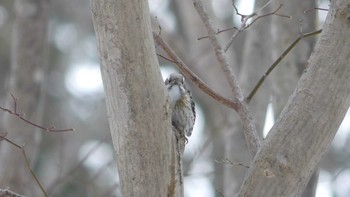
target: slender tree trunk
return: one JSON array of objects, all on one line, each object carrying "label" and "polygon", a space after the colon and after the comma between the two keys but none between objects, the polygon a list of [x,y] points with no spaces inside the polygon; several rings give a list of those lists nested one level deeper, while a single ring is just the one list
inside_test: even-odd
[{"label": "slender tree trunk", "polygon": [[[17,103],[18,113],[23,114],[28,119],[38,124],[42,121],[44,101],[43,86],[46,74],[47,66],[46,58],[48,13],[48,0],[15,0],[15,7],[16,18],[14,28],[12,50],[12,61],[7,92],[7,102],[6,107],[13,109],[14,102],[9,94],[13,94],[18,99]],[[7,143],[3,142],[0,145],[0,180],[1,186],[10,187],[13,191],[30,196],[39,196],[38,191],[38,187],[29,172],[24,159],[20,151]],[[25,150],[32,166],[36,161],[41,138],[42,131],[23,122],[21,120],[10,115],[6,115],[4,119],[4,128],[1,132],[8,132],[7,137],[20,145],[24,145]]]},{"label": "slender tree trunk", "polygon": [[[246,30],[245,45],[240,49],[243,50],[242,65],[239,74],[239,78],[242,89],[246,97],[254,87],[259,79],[267,69],[271,61],[271,55],[270,51],[271,47],[270,39],[271,41],[270,28],[270,18],[267,17],[254,24],[251,28]],[[269,100],[270,95],[269,80],[259,90],[258,92],[250,103],[250,109],[252,112],[257,129],[257,130],[261,135],[264,126],[266,110]],[[239,138],[241,142],[237,142],[238,133],[243,133],[240,121],[239,121],[238,117],[232,117],[235,118],[234,131],[230,138],[226,138],[225,147],[226,145],[226,158],[229,158],[235,162],[246,164],[248,165],[251,158],[247,157],[246,152],[241,150],[241,148],[246,148],[246,146],[238,145],[245,142],[244,138]],[[239,166],[231,166],[225,169],[225,196],[230,196],[238,192],[241,185],[244,179],[244,173],[246,173],[246,168]],[[255,10],[260,8],[267,3],[263,1],[255,1]],[[270,8],[265,8],[263,13],[268,13]]]},{"label": "slender tree trunk", "polygon": [[350,10],[348,5],[348,1],[342,0],[332,1],[331,7],[326,20],[323,31],[315,47],[314,53],[310,58],[307,68],[301,78],[294,92],[288,101],[279,118],[268,135],[260,151],[258,152],[250,166],[249,173],[241,189],[240,196],[297,196],[301,195],[310,177],[316,168],[322,156],[329,146],[350,104],[350,83],[347,82],[350,77],[350,69],[348,63],[350,40],[350,29],[349,22]]},{"label": "slender tree trunk", "polygon": [[117,162],[122,193],[123,196],[183,196],[181,173],[178,175],[178,168],[182,166],[177,162],[179,158],[175,151],[174,138],[171,128],[171,114],[167,97],[167,91],[161,77],[159,66],[157,60],[151,30],[150,17],[147,1],[97,0],[92,0],[92,12],[98,47],[100,55],[102,75],[106,97],[108,117],[112,137],[117,156]]}]

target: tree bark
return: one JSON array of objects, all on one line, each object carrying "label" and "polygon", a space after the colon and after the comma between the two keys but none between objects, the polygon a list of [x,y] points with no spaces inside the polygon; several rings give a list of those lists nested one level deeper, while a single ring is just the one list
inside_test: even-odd
[{"label": "tree bark", "polygon": [[[17,98],[18,114],[24,113],[25,118],[40,125],[42,121],[44,101],[44,95],[42,90],[44,87],[45,77],[47,73],[47,55],[46,51],[47,43],[48,0],[16,0],[14,5],[16,17],[13,31],[11,68],[7,90],[7,98],[6,107],[13,110],[14,102],[10,95],[11,93]],[[0,183],[16,192],[30,196],[38,196],[42,194],[38,189],[33,178],[30,174],[24,159],[20,151],[4,141],[0,143]],[[24,148],[32,166],[36,161],[39,147],[41,140],[42,131],[23,122],[19,118],[15,118],[7,113],[3,120],[4,125],[0,133],[7,132],[7,137],[20,145],[25,144]]]},{"label": "tree bark", "polygon": [[307,68],[301,78],[295,90],[274,126],[269,133],[264,144],[254,159],[249,170],[249,173],[241,189],[240,196],[300,196],[322,156],[329,146],[350,104],[350,83],[347,82],[350,77],[350,69],[348,63],[350,40],[346,38],[350,37],[350,9],[346,0],[339,0],[337,1],[332,1],[331,7],[326,20],[323,31],[315,47],[314,53],[310,58]]},{"label": "tree bark", "polygon": [[178,158],[174,149],[174,136],[171,129],[171,114],[167,97],[167,91],[162,80],[152,37],[150,18],[147,1],[97,0],[92,0],[92,6],[93,22],[96,34],[101,63],[102,76],[106,97],[107,113],[113,141],[117,156],[117,162],[122,193],[123,196],[183,196],[181,175],[177,174],[176,167]]}]

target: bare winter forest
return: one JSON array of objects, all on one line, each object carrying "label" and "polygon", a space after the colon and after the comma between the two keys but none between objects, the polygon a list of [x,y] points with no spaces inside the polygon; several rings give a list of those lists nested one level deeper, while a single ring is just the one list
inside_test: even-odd
[{"label": "bare winter forest", "polygon": [[[248,0],[244,1],[216,0],[145,0],[0,0],[0,130],[0,197],[25,197],[130,196],[184,196],[188,197],[239,196],[252,197],[261,196],[350,197],[350,116],[346,114],[350,104],[350,0],[344,0]],[[172,126],[168,93],[163,80],[172,72],[182,73],[196,103],[197,117],[193,134],[187,142],[179,140],[178,133]]]}]

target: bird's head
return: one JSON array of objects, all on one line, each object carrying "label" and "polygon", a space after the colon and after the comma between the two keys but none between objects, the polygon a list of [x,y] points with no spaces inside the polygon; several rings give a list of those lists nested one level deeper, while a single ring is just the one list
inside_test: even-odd
[{"label": "bird's head", "polygon": [[167,79],[166,79],[165,83],[167,87],[169,87],[175,85],[183,85],[184,83],[184,77],[180,74],[176,73],[172,73],[172,75],[171,73]]}]

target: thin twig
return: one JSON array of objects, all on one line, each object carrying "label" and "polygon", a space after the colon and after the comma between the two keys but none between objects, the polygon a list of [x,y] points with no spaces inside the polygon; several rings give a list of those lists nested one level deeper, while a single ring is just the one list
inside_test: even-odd
[{"label": "thin twig", "polygon": [[157,54],[158,56],[166,60],[175,64],[179,63],[177,62],[176,62],[160,54]]},{"label": "thin twig", "polygon": [[296,38],[294,42],[280,55],[277,59],[268,69],[262,76],[253,89],[246,98],[246,102],[249,103],[260,87],[263,83],[267,77],[272,71],[283,59],[295,46],[301,39],[321,33],[322,29],[317,31],[316,31],[300,35],[298,38]]},{"label": "thin twig", "polygon": [[[237,27],[231,27],[231,28],[220,30],[218,29],[216,33],[216,35],[220,34],[221,33],[235,29],[235,30],[239,30],[238,29]],[[201,40],[209,37],[207,36],[203,36],[198,38],[197,39],[197,40]]]},{"label": "thin twig", "polygon": [[44,188],[43,187],[39,180],[30,166],[28,158],[25,151],[24,146],[22,146],[21,149],[23,151],[21,151],[25,159],[26,164],[32,176],[35,180],[39,186],[42,192],[44,193],[45,197],[48,197],[48,195]]},{"label": "thin twig", "polygon": [[25,197],[25,196],[18,194],[12,191],[7,188],[8,189],[0,189],[0,197]]},{"label": "thin twig", "polygon": [[23,121],[33,126],[41,129],[48,132],[59,132],[74,131],[74,129],[73,128],[65,129],[55,129],[55,127],[54,126],[48,127],[44,127],[29,120],[24,117],[24,114],[19,114],[17,110],[17,98],[12,95],[11,93],[11,96],[13,100],[13,110],[8,109],[0,106],[0,110],[2,110],[9,113],[9,114],[13,115],[17,117]]},{"label": "thin twig", "polygon": [[158,18],[159,17],[155,16],[156,24],[157,22],[158,28],[159,30],[158,35],[161,35],[161,32],[162,28],[159,23]]},{"label": "thin twig", "polygon": [[4,140],[15,147],[21,150],[23,156],[25,160],[26,165],[32,176],[33,177],[40,188],[42,192],[43,192],[45,197],[48,197],[48,195],[44,188],[35,174],[35,173],[32,169],[29,162],[27,155],[24,148],[24,145],[22,146],[19,145],[14,142],[6,137],[7,133],[6,133],[2,136],[0,136],[0,141]]},{"label": "thin twig", "polygon": [[250,166],[246,165],[240,163],[234,162],[226,158],[220,161],[216,160],[214,161],[221,164],[229,164],[233,166],[241,166],[246,168],[250,168],[248,167]]},{"label": "thin twig", "polygon": [[305,13],[316,10],[325,11],[329,11],[329,9],[325,8],[320,8],[317,7],[313,8],[304,10],[304,14]]},{"label": "thin twig", "polygon": [[230,99],[224,97],[219,94],[212,89],[206,84],[188,68],[185,64],[176,54],[171,48],[164,40],[162,40],[164,39],[154,32],[153,31],[153,36],[156,43],[160,46],[161,46],[164,51],[169,57],[170,58],[164,58],[172,61],[177,67],[181,74],[194,83],[197,87],[215,100],[224,105],[235,110],[237,110],[237,102]]},{"label": "thin twig", "polygon": [[238,102],[238,106],[237,111],[241,120],[244,133],[246,141],[250,151],[252,157],[254,157],[260,147],[260,143],[256,129],[252,116],[249,111],[243,95],[243,93],[233,72],[228,62],[224,51],[220,45],[216,36],[215,31],[205,10],[203,6],[202,1],[198,0],[193,0],[194,5],[207,30],[210,41],[215,51],[216,58],[220,65],[235,97]]},{"label": "thin twig", "polygon": [[[276,13],[282,8],[283,4],[279,4],[279,5],[275,10],[271,12],[266,14],[260,15],[257,13],[259,12],[266,7],[272,2],[270,1],[263,6],[257,10],[253,12],[254,13],[248,15],[244,15],[239,13],[238,10],[234,4],[233,5],[237,15],[241,16],[241,24],[239,28],[237,30],[231,37],[229,41],[224,50],[226,52],[230,47],[237,36],[239,32],[243,31],[251,26],[258,20],[265,17],[272,15],[274,15],[282,17],[290,18],[290,16],[280,14]],[[249,23],[248,24],[249,19],[251,19],[253,20]]]},{"label": "thin twig", "polygon": [[258,14],[257,17],[254,19],[253,19],[251,23],[247,24],[246,28],[245,29],[249,27],[253,24],[258,20],[264,17],[271,16],[271,15],[275,15],[280,17],[289,18],[290,20],[291,16],[289,16],[281,14],[276,13],[282,8],[283,4],[280,4],[273,12],[261,15],[259,16]]}]

